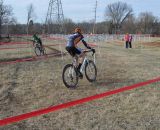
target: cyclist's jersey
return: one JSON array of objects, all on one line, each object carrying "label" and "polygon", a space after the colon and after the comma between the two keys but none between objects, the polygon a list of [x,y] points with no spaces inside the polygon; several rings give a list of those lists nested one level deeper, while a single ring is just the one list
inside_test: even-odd
[{"label": "cyclist's jersey", "polygon": [[34,41],[38,43],[42,46],[42,42],[40,38],[35,34],[33,35]]},{"label": "cyclist's jersey", "polygon": [[41,39],[36,35],[33,35],[34,40],[39,43],[41,43]]},{"label": "cyclist's jersey", "polygon": [[84,39],[84,36],[82,34],[78,33],[75,33],[71,35],[68,37],[67,47],[77,47],[77,45],[80,41]]}]

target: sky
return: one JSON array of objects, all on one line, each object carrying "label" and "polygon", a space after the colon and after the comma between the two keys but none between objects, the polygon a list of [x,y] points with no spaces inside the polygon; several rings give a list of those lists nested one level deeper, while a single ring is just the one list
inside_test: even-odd
[{"label": "sky", "polygon": [[[47,13],[49,2],[51,0],[4,0],[4,4],[9,5],[10,5],[13,7],[13,11],[14,15],[19,23],[26,23],[27,19],[27,9],[28,5],[32,3],[34,6],[35,12],[34,10],[36,17],[34,18],[34,22],[37,22],[44,23]],[[64,17],[66,18],[70,18],[75,22],[90,21],[94,19],[94,11],[96,0],[65,0],[61,0],[63,8]],[[153,14],[154,15],[160,17],[160,4],[159,0],[97,0],[98,1],[97,12],[97,22],[100,22],[105,20],[104,13],[106,8],[108,4],[120,1],[125,2],[133,8],[133,12],[137,17],[140,12],[152,12]]]}]

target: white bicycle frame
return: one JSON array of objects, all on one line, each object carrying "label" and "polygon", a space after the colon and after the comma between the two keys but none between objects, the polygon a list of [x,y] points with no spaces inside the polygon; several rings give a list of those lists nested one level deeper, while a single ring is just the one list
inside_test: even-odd
[{"label": "white bicycle frame", "polygon": [[83,61],[82,65],[80,69],[80,72],[83,73],[85,68],[86,64],[89,63],[88,59],[85,57]]},{"label": "white bicycle frame", "polygon": [[[84,60],[83,61],[82,65],[80,69],[80,72],[83,73],[85,68],[86,64],[89,64],[89,59],[85,56]],[[94,59],[94,63],[95,65],[96,61],[95,55],[94,53],[94,57],[93,61]],[[91,72],[90,66],[89,69]]]},{"label": "white bicycle frame", "polygon": [[[89,59],[87,57],[86,55],[84,59],[81,67],[80,70],[81,73],[84,73],[84,71],[86,64],[89,64]],[[73,62],[72,60],[73,66],[77,67],[78,66],[78,62],[76,57],[74,57]],[[70,74],[74,75],[74,68],[70,68],[69,73],[68,77],[69,75],[70,77]],[[93,59],[94,63],[96,63],[96,58],[95,53]],[[91,71],[90,67],[89,70]]]}]

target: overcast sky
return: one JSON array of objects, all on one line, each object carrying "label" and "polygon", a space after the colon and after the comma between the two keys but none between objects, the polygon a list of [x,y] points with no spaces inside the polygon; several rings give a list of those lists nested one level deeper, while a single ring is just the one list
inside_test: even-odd
[{"label": "overcast sky", "polygon": [[[36,17],[35,22],[39,22],[43,23],[45,22],[45,18],[46,16],[49,3],[50,0],[4,0],[4,4],[10,5],[13,7],[13,11],[14,15],[19,23],[26,23],[27,19],[26,15],[27,13],[27,6],[31,3],[34,5]],[[63,9],[64,15],[67,18],[71,18],[74,22],[88,21],[92,20],[94,17],[94,13],[95,1],[97,0],[61,0],[62,2]],[[119,1],[125,2],[130,5],[133,9],[135,15],[137,15],[141,12],[146,12],[144,11],[152,12],[156,16],[160,16],[160,4],[159,0],[121,0]],[[119,0],[98,0],[97,17],[97,21],[103,21],[104,19],[104,15],[105,7],[110,3],[116,2]]]}]

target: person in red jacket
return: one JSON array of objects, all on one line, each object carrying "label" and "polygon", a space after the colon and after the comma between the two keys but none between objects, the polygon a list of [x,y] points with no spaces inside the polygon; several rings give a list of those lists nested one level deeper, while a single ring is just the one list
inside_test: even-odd
[{"label": "person in red jacket", "polygon": [[127,49],[129,45],[129,34],[127,32],[126,35],[124,37],[125,42],[126,46]]}]

